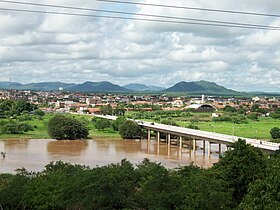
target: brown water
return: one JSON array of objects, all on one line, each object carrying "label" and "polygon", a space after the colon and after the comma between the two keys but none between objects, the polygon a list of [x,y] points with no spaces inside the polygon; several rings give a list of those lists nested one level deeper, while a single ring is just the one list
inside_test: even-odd
[{"label": "brown water", "polygon": [[36,139],[32,140],[0,140],[0,152],[3,151],[7,153],[5,158],[0,157],[0,173],[15,173],[15,169],[23,167],[30,171],[40,171],[51,161],[61,160],[75,164],[87,165],[93,167],[98,165],[100,166],[119,162],[125,158],[135,164],[141,162],[144,158],[148,158],[153,161],[160,162],[165,166],[169,168],[175,168],[179,166],[188,165],[193,162],[196,165],[204,167],[209,167],[219,160],[218,159],[217,148],[213,147],[211,148],[212,154],[205,152],[200,148],[202,146],[198,143],[195,151],[187,148],[183,148],[181,153],[178,146],[172,146],[168,149],[167,143],[162,142],[159,144],[155,141],[148,142],[144,140],[140,141],[128,140],[123,140],[119,139],[115,140],[89,140],[63,141],[43,139]]}]

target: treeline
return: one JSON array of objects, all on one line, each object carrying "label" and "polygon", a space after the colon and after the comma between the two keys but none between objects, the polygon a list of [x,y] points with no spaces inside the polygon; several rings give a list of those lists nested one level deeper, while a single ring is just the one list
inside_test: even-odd
[{"label": "treeline", "polygon": [[0,134],[21,134],[30,131],[34,130],[34,128],[36,128],[27,122],[32,120],[32,116],[39,118],[43,119],[42,118],[45,114],[42,110],[38,109],[39,108],[35,105],[23,99],[19,99],[21,100],[0,100]]},{"label": "treeline", "polygon": [[51,163],[45,166],[44,170],[40,172],[29,172],[24,169],[19,169],[16,175],[6,174],[0,174],[0,209],[7,209],[131,209],[151,209],[170,210],[174,209],[183,210],[203,209],[207,210],[216,209],[269,209],[274,210],[279,209],[280,203],[280,155],[278,154],[267,157],[257,149],[246,144],[244,140],[240,140],[233,145],[232,150],[227,152],[221,158],[219,162],[209,169],[199,168],[191,165],[170,170],[160,164],[151,162],[147,159],[135,166],[125,159],[116,164],[92,168],[60,162]]}]

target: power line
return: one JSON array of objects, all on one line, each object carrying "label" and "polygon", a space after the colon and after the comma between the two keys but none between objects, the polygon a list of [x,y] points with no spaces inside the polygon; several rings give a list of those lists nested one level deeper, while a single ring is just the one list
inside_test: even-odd
[{"label": "power line", "polygon": [[39,10],[19,9],[9,8],[5,8],[1,7],[0,10],[4,11],[21,12],[33,13],[48,14],[59,15],[78,16],[82,17],[101,18],[115,19],[130,20],[140,21],[155,22],[163,23],[184,24],[193,25],[210,26],[223,27],[238,28],[249,29],[270,30],[279,31],[280,29],[278,28],[266,26],[265,27],[245,26],[240,25],[236,24],[228,25],[230,24],[224,24],[204,23],[194,22],[180,21],[164,20],[156,19],[138,18],[134,18],[117,16],[97,15],[89,14],[75,13],[63,12],[45,11]]},{"label": "power line", "polygon": [[169,8],[182,9],[191,10],[206,11],[210,12],[229,13],[233,14],[250,15],[259,16],[276,17],[280,17],[280,15],[278,14],[259,13],[255,12],[236,11],[232,10],[213,9],[207,8],[194,7],[180,6],[169,5],[161,4],[142,3],[133,2],[114,0],[95,0],[97,1],[115,3],[127,4],[138,5],[148,6],[161,7]]},{"label": "power line", "polygon": [[193,21],[209,23],[214,23],[230,25],[250,26],[250,27],[271,28],[280,29],[280,27],[278,26],[270,26],[255,24],[244,23],[234,22],[223,21],[211,20],[192,18],[183,17],[179,17],[160,15],[136,13],[119,11],[107,10],[88,8],[80,7],[66,6],[62,5],[46,4],[27,2],[14,1],[4,0],[0,0],[0,2],[10,3],[15,4],[27,5],[38,6],[55,8],[68,9],[78,10],[89,11],[100,12],[118,14],[127,15],[131,15],[158,18],[163,18],[177,20],[182,20]]}]

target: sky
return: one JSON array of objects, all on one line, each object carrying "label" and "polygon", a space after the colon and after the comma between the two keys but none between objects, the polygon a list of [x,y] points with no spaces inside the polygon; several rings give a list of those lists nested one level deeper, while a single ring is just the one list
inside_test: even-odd
[{"label": "sky", "polygon": [[[75,83],[107,81],[121,85],[132,83],[138,83],[157,86],[168,87],[182,81],[192,81],[207,80],[237,91],[255,91],[280,92],[280,31],[247,29],[157,22],[59,15],[5,11],[0,10],[0,81],[10,81],[24,83],[57,81],[71,83]],[[280,26],[280,18],[189,10],[181,9],[112,3],[89,0],[17,0],[23,2],[28,2],[129,12],[137,14],[148,14],[234,22],[274,26]],[[201,0],[132,0],[129,2],[136,2],[228,10],[275,14],[280,14],[280,0],[213,0],[209,1]],[[0,8],[9,8],[76,13],[95,15],[117,15],[90,11],[73,10],[6,3],[0,1]],[[136,18],[136,15],[125,15],[124,17]],[[144,18],[156,19],[151,17]]]}]

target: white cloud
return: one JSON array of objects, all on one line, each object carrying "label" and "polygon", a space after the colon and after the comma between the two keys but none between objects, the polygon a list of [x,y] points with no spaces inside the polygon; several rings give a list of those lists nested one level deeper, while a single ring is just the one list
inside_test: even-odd
[{"label": "white cloud", "polygon": [[[0,80],[8,80],[11,76],[13,81],[25,83],[29,82],[50,81],[77,82],[106,80],[120,84],[135,82],[151,85],[166,86],[172,85],[182,80],[191,81],[205,79],[238,90],[252,90],[279,91],[280,71],[280,51],[278,47],[280,43],[279,31],[270,31],[178,24],[84,17],[30,13],[1,12],[0,17]],[[253,24],[280,25],[280,21],[267,17],[237,15],[222,13],[213,13],[200,11],[144,6],[131,6],[120,4],[111,4],[92,1],[63,0],[55,1],[36,1],[32,2],[105,9],[171,16],[235,22],[247,22]],[[263,13],[277,13],[280,8],[280,2],[276,0],[261,1],[257,0],[229,0],[225,1],[217,0],[208,1],[202,0],[191,0],[187,2],[180,0],[169,1],[165,0],[148,0],[140,2],[207,8],[258,12]],[[2,7],[20,8],[61,11],[57,9],[49,9],[40,7],[6,4],[1,3]],[[62,11],[69,12],[92,14],[102,14],[97,12],[66,10]]]}]

